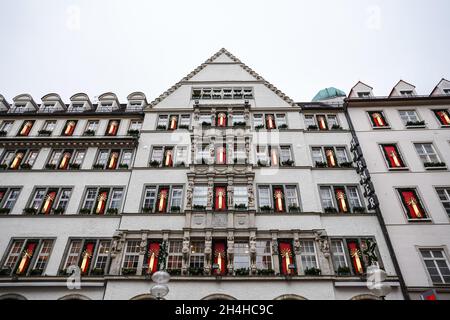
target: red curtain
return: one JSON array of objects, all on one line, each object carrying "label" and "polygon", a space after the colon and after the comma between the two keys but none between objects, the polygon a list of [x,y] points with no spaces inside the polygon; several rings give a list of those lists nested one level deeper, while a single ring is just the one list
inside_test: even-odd
[{"label": "red curtain", "polygon": [[173,150],[169,149],[165,151],[165,153],[164,166],[168,167],[172,167],[173,165]]},{"label": "red curtain", "polygon": [[225,113],[219,113],[217,119],[217,126],[220,127],[225,127],[227,124],[227,117]]},{"label": "red curtain", "polygon": [[371,114],[371,116],[373,123],[376,127],[381,127],[386,125],[384,118],[379,112],[375,112]]},{"label": "red curtain", "polygon": [[107,135],[114,136],[117,134],[118,126],[118,121],[112,121],[109,123],[108,132],[107,130]]},{"label": "red curtain", "polygon": [[56,197],[57,193],[56,191],[51,191],[46,194],[44,204],[41,211],[41,212],[46,215],[49,214],[52,208],[53,203]]},{"label": "red curtain", "polygon": [[402,167],[404,166],[403,162],[398,152],[397,148],[393,145],[385,145],[383,147],[386,158],[388,160],[389,166],[389,167],[393,168]]},{"label": "red curtain", "polygon": [[339,210],[341,212],[348,212],[349,210],[349,208],[345,191],[343,188],[336,188],[335,190],[335,194],[336,200],[338,204]]},{"label": "red curtain", "polygon": [[81,267],[80,267],[82,275],[88,272],[89,270],[90,263],[92,259],[94,250],[94,243],[90,242],[89,242],[85,244],[85,247],[82,253]]},{"label": "red curtain", "polygon": [[226,274],[226,246],[224,241],[219,241],[214,243],[214,264],[218,264],[218,268],[214,270],[214,274],[218,275],[222,275]]},{"label": "red curtain", "polygon": [[226,210],[227,206],[226,200],[226,188],[224,187],[215,187],[215,210],[220,211]]},{"label": "red curtain", "polygon": [[326,120],[324,116],[318,116],[317,119],[318,125],[320,130],[327,130],[327,124]]},{"label": "red curtain", "polygon": [[159,190],[158,201],[157,212],[166,212],[168,199],[168,195],[169,189],[165,188]]},{"label": "red curtain", "polygon": [[147,263],[148,267],[147,272],[149,274],[155,273],[154,272],[158,271],[158,260],[160,249],[160,243],[156,242],[152,242],[148,244]]},{"label": "red curtain", "polygon": [[20,135],[23,136],[28,136],[29,132],[30,132],[33,125],[33,121],[26,121],[26,122],[23,126],[20,132]]},{"label": "red curtain", "polygon": [[67,169],[71,156],[71,152],[65,152],[60,162],[59,169]]},{"label": "red curtain", "polygon": [[97,199],[96,209],[95,213],[101,215],[105,213],[106,204],[108,196],[108,191],[101,191]]},{"label": "red curtain", "polygon": [[269,129],[275,129],[275,123],[274,116],[272,115],[266,115],[266,128]]},{"label": "red curtain", "polygon": [[15,169],[19,168],[20,165],[24,156],[24,152],[20,152],[16,153],[15,157],[10,166],[10,169]]},{"label": "red curtain", "polygon": [[72,136],[75,128],[76,126],[76,121],[68,121],[66,125],[66,127],[64,131],[64,135],[67,136]]},{"label": "red curtain", "polygon": [[289,266],[291,265],[295,265],[295,260],[292,248],[292,244],[289,242],[280,242],[279,245],[279,250],[281,258],[281,272],[283,275],[287,275],[295,273],[294,269],[290,269]]},{"label": "red curtain", "polygon": [[348,244],[348,248],[352,263],[354,271],[357,274],[361,274],[364,272],[361,251],[357,242],[353,241],[348,241],[347,244]]},{"label": "red curtain", "polygon": [[448,111],[446,110],[440,110],[436,112],[436,114],[438,117],[438,118],[442,125],[450,125],[450,116]]},{"label": "red curtain", "polygon": [[284,199],[283,189],[279,187],[278,188],[274,188],[274,197],[275,211],[277,212],[281,212],[285,211],[283,197]]},{"label": "red curtain", "polygon": [[22,257],[16,272],[16,274],[22,274],[26,273],[27,269],[36,249],[37,243],[33,242],[29,243],[27,243],[25,250],[22,254]]},{"label": "red curtain", "polygon": [[415,192],[416,191],[408,190],[403,190],[405,191],[401,191],[401,193],[402,199],[404,204],[407,209],[408,217],[412,219],[417,219],[426,218],[424,210],[422,207],[420,202]]},{"label": "red curtain", "polygon": [[325,149],[326,157],[327,161],[327,165],[330,167],[335,167],[336,165],[336,159],[334,153],[335,152],[331,149]]},{"label": "red curtain", "polygon": [[226,162],[226,148],[224,147],[218,147],[217,150],[217,156],[216,154],[217,160],[216,158],[217,164],[225,164]]},{"label": "red curtain", "polygon": [[171,116],[170,119],[169,129],[172,130],[178,129],[177,128],[178,117],[176,116]]}]

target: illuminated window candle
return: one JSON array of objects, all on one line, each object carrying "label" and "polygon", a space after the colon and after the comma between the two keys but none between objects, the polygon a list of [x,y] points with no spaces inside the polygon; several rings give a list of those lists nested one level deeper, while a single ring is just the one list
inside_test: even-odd
[{"label": "illuminated window candle", "polygon": [[353,266],[356,273],[361,274],[363,273],[363,268],[361,260],[361,252],[358,247],[358,245],[354,242],[350,242],[349,244],[348,242],[349,252],[352,259]]},{"label": "illuminated window candle", "polygon": [[85,248],[85,249],[82,254],[82,260],[80,270],[81,268],[81,273],[85,274],[86,273],[88,272],[90,263],[93,255],[94,245],[93,243],[88,243]]},{"label": "illuminated window candle", "polygon": [[105,190],[103,193],[102,191],[98,197],[98,202],[96,208],[96,214],[103,214],[105,210],[107,198],[108,193]]},{"label": "illuminated window candle", "polygon": [[274,117],[271,115],[267,115],[266,117],[266,121],[267,129],[274,129],[275,127]]},{"label": "illuminated window candle", "polygon": [[339,205],[340,208],[342,212],[347,212],[348,210],[348,208],[346,202],[346,198],[345,194],[342,190],[338,190],[337,192],[336,190],[336,197],[338,201]]},{"label": "illuminated window candle", "polygon": [[69,121],[66,126],[66,128],[64,132],[64,135],[69,136],[71,136],[73,133],[75,128],[76,122],[74,121]]},{"label": "illuminated window candle", "polygon": [[165,153],[165,160],[164,165],[167,167],[171,167],[173,164],[173,154],[172,150],[166,150]]},{"label": "illuminated window candle", "polygon": [[41,212],[46,215],[50,213],[53,203],[56,197],[56,191],[51,191],[46,195],[44,204],[42,208]]},{"label": "illuminated window candle", "polygon": [[22,257],[16,272],[16,274],[22,274],[25,272],[26,272],[28,266],[33,255],[36,247],[36,243],[31,243],[27,244],[26,248],[22,254]]},{"label": "illuminated window candle", "polygon": [[148,258],[147,262],[148,266],[147,273],[151,274],[157,271],[158,267],[158,260],[160,249],[160,244],[158,243],[150,243],[148,253]]},{"label": "illuminated window candle", "polygon": [[450,118],[447,112],[445,111],[439,111],[438,114],[443,124],[448,125],[450,125]]},{"label": "illuminated window candle", "polygon": [[59,168],[60,169],[65,169],[67,168],[71,157],[71,153],[69,152],[65,152],[60,163]]},{"label": "illuminated window candle", "polygon": [[15,157],[10,166],[11,169],[17,169],[21,163],[22,160],[24,156],[24,153],[22,152],[18,152],[15,156]]},{"label": "illuminated window candle", "polygon": [[374,120],[376,126],[384,126],[385,124],[385,123],[380,113],[373,113],[372,116]]},{"label": "illuminated window candle", "polygon": [[31,130],[32,126],[33,126],[33,122],[31,121],[27,121],[24,125],[20,132],[20,135],[25,136],[27,136]]},{"label": "illuminated window candle", "polygon": [[217,122],[217,126],[221,127],[225,127],[226,125],[227,120],[226,118],[226,114],[224,113],[219,113],[218,115]]},{"label": "illuminated window candle", "polygon": [[323,116],[319,116],[318,119],[319,128],[322,130],[326,130],[327,128],[326,122],[325,121],[325,117]]},{"label": "illuminated window candle", "polygon": [[116,135],[118,127],[118,121],[112,121],[109,126],[108,133],[108,135]]},{"label": "illuminated window candle", "polygon": [[178,129],[177,128],[177,120],[178,120],[177,116],[171,116],[170,121],[169,129],[172,130]]},{"label": "illuminated window candle", "polygon": [[168,194],[168,190],[166,189],[162,189],[159,194],[158,208],[158,212],[164,212],[166,211]]},{"label": "illuminated window candle", "polygon": [[332,150],[328,149],[327,151],[326,149],[326,154],[328,162],[328,165],[331,167],[335,167],[336,165],[334,154]]},{"label": "illuminated window candle", "polygon": [[226,209],[226,194],[225,187],[216,187],[216,204],[215,209],[218,210],[222,210]]},{"label": "illuminated window candle", "polygon": [[226,148],[224,147],[219,147],[217,150],[217,163],[220,164],[225,164],[226,162]]},{"label": "illuminated window candle", "polygon": [[108,169],[115,169],[118,161],[119,155],[119,153],[117,152],[112,152],[108,165]]},{"label": "illuminated window candle", "polygon": [[275,149],[271,149],[271,162],[272,166],[277,166],[278,164],[278,153],[276,149],[274,148]]},{"label": "illuminated window candle", "polygon": [[281,189],[275,189],[274,193],[275,205],[275,211],[279,212],[283,212],[284,211],[283,198],[283,193]]}]

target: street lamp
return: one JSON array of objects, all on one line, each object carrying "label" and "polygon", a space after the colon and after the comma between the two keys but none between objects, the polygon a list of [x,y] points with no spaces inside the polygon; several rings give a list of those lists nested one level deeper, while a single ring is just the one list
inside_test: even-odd
[{"label": "street lamp", "polygon": [[164,296],[168,295],[169,289],[167,285],[167,284],[170,280],[170,276],[168,272],[167,272],[163,270],[162,271],[158,271],[153,274],[151,278],[156,284],[152,287],[150,291],[153,296],[158,300],[162,300]]},{"label": "street lamp", "polygon": [[384,301],[386,296],[391,292],[391,286],[387,283],[383,282],[386,280],[386,273],[384,270],[380,269],[377,263],[374,263],[367,268],[367,286],[371,293],[379,297]]}]

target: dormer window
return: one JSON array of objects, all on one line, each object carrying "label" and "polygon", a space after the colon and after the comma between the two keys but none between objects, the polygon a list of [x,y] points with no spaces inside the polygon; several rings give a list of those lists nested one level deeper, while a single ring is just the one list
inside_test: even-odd
[{"label": "dormer window", "polygon": [[112,111],[112,109],[113,103],[111,102],[103,102],[98,106],[97,111],[102,112],[107,112]]},{"label": "dormer window", "polygon": [[411,90],[401,90],[400,93],[401,96],[408,97],[413,96],[413,91]]},{"label": "dormer window", "polygon": [[192,93],[191,98],[194,100],[198,100],[203,99],[207,100],[211,99],[216,100],[229,100],[233,99],[236,100],[249,99],[253,99],[253,88],[249,87],[244,88],[240,87],[229,87],[225,88],[219,87],[215,87],[213,88],[196,88],[192,89]]},{"label": "dormer window", "polygon": [[450,88],[448,89],[443,89],[444,94],[446,95],[450,95]]},{"label": "dormer window", "polygon": [[17,113],[21,113],[25,112],[26,108],[26,104],[16,104],[15,103],[14,108],[11,109],[11,112]]},{"label": "dormer window", "polygon": [[359,92],[357,93],[359,98],[366,98],[370,97],[370,92]]},{"label": "dormer window", "polygon": [[49,113],[54,111],[55,109],[55,103],[44,103],[41,107],[41,112],[45,112]]},{"label": "dormer window", "polygon": [[84,110],[84,104],[82,103],[76,103],[72,104],[72,105],[70,109],[71,112],[83,112]]}]

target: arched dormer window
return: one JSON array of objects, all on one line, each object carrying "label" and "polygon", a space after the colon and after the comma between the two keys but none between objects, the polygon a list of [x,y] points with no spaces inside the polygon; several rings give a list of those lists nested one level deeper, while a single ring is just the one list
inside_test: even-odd
[{"label": "arched dormer window", "polygon": [[146,98],[145,94],[141,92],[134,92],[127,96],[128,103],[127,104],[126,111],[133,112],[138,111],[142,111],[144,107],[148,104]]},{"label": "arched dormer window", "polygon": [[59,95],[55,93],[50,93],[41,98],[42,102],[41,106],[40,104],[39,112],[46,113],[51,113],[57,111],[64,111],[67,109],[65,104],[61,99]]},{"label": "arched dormer window", "polygon": [[120,106],[117,96],[113,93],[108,92],[103,94],[99,96],[99,100],[96,111],[99,112],[111,112],[115,110],[118,110]]},{"label": "arched dormer window", "polygon": [[9,101],[8,103],[2,94],[1,96],[0,94],[0,112],[5,112],[9,111],[10,107]]},{"label": "arched dormer window", "polygon": [[71,102],[68,109],[69,112],[80,112],[89,111],[93,110],[93,106],[87,94],[83,93],[78,93],[74,95],[70,98]]},{"label": "arched dormer window", "polygon": [[31,96],[32,95],[26,94],[22,94],[13,98],[13,105],[8,112],[13,113],[21,113],[33,111],[37,111],[38,107]]}]

